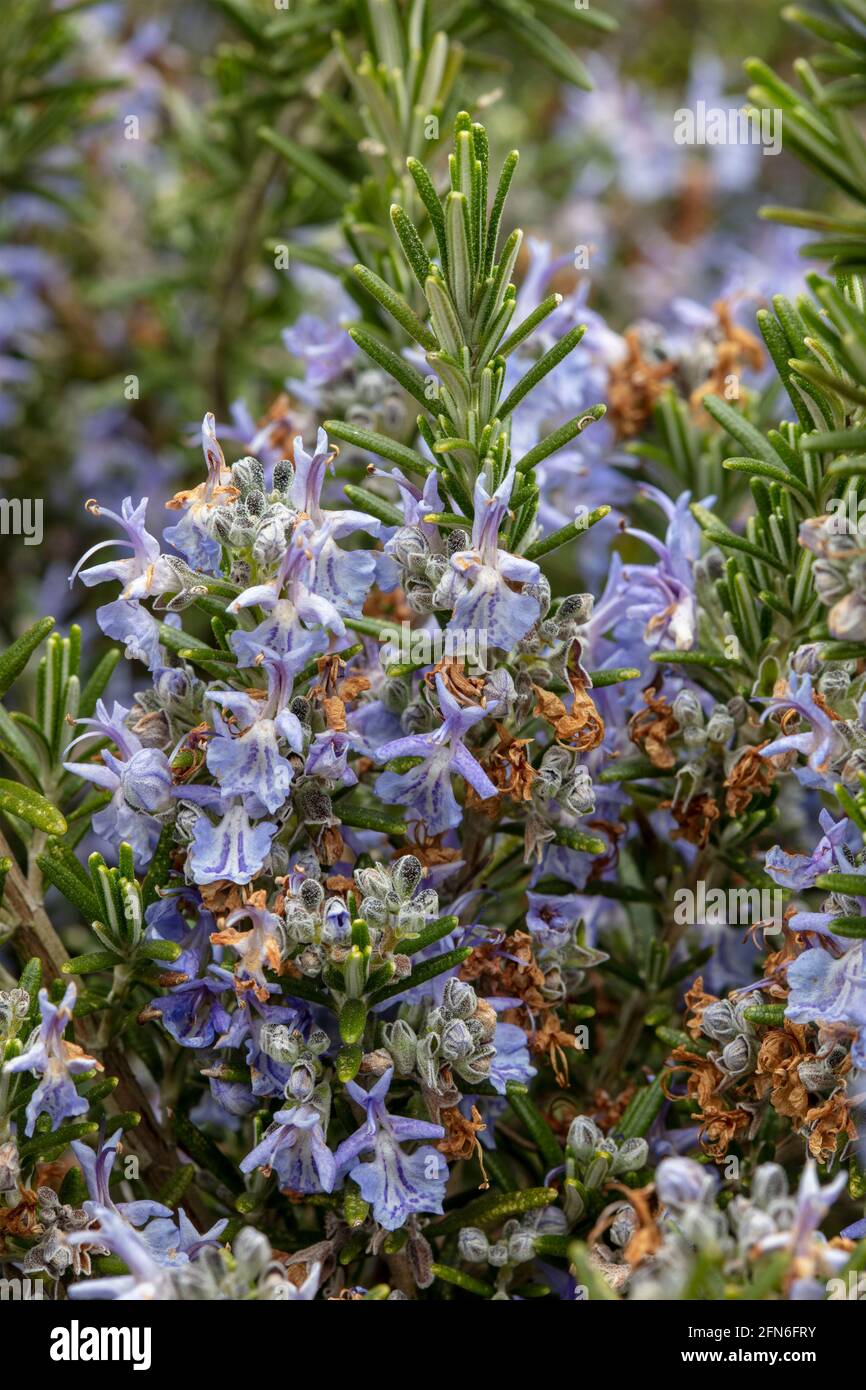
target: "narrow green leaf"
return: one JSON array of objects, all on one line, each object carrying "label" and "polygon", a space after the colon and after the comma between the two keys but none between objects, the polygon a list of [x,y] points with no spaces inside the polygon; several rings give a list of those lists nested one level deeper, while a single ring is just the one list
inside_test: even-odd
[{"label": "narrow green leaf", "polygon": [[572,329],[557,343],[527,372],[498,409],[497,414],[499,419],[504,420],[536,385],[566,357],[577,345],[585,334],[586,325],[579,325]]},{"label": "narrow green leaf", "polygon": [[484,1298],[492,1297],[494,1290],[492,1286],[474,1277],[463,1271],[438,1262],[433,1262],[430,1267],[433,1277],[468,1292]]},{"label": "narrow green leaf", "polygon": [[835,935],[846,938],[862,939],[866,937],[866,916],[855,916],[841,916],[833,919],[829,924],[828,929]]},{"label": "narrow green leaf", "polygon": [[399,509],[390,502],[373,493],[352,484],[345,484],[343,490],[348,500],[352,502],[355,507],[380,520],[387,526],[403,526],[403,516]]},{"label": "narrow green leaf", "polygon": [[403,953],[411,956],[427,948],[438,940],[456,930],[459,924],[459,919],[455,916],[446,916],[429,924],[413,937],[400,942]]},{"label": "narrow green leaf", "polygon": [[490,275],[496,258],[496,250],[502,213],[507,196],[519,159],[519,152],[513,149],[504,161],[488,223],[483,266],[483,279]]},{"label": "narrow green leaf", "polygon": [[391,813],[367,807],[348,806],[339,803],[339,815],[343,824],[355,828],[374,830],[387,835],[398,836],[406,836],[408,828],[404,820]]},{"label": "narrow green leaf", "polygon": [[195,1177],[195,1164],[180,1164],[169,1177],[157,1195],[157,1200],[164,1205],[173,1208],[177,1207]]},{"label": "narrow green leaf", "polygon": [[185,1150],[201,1169],[219,1179],[231,1192],[238,1193],[242,1188],[242,1178],[234,1164],[224,1155],[214,1142],[199,1129],[184,1112],[179,1109],[174,1112],[172,1123],[175,1139],[180,1147]]},{"label": "narrow green leaf", "polygon": [[53,629],[55,620],[51,617],[45,617],[35,623],[9,646],[0,656],[0,697],[5,694],[25,668],[31,656]]},{"label": "narrow green leaf", "polygon": [[430,273],[431,267],[430,260],[416,229],[403,208],[394,203],[390,210],[391,220],[400,242],[407,260],[421,288],[425,289],[425,283]]},{"label": "narrow green leaf", "polygon": [[573,51],[560,40],[556,33],[537,20],[530,10],[513,10],[509,7],[502,14],[503,21],[513,32],[523,46],[564,81],[588,91],[592,88],[592,79],[586,67]]},{"label": "narrow green leaf", "polygon": [[657,664],[676,665],[691,665],[722,669],[736,666],[737,662],[721,653],[710,652],[698,650],[690,651],[672,651],[651,652],[650,659]]},{"label": "narrow green leaf", "polygon": [[56,887],[79,912],[88,924],[98,919],[100,910],[90,879],[81,863],[68,847],[58,840],[51,840],[42,855],[37,856],[37,863],[45,879]]},{"label": "narrow green leaf", "polygon": [[775,451],[760,432],[744,418],[742,414],[727,403],[712,395],[706,395],[701,403],[711,416],[735,439],[742,445],[746,454],[758,458],[775,467],[779,467],[779,458]]},{"label": "narrow green leaf", "polygon": [[328,434],[354,446],[371,452],[396,464],[414,474],[426,477],[430,470],[430,464],[416,451],[384,435],[355,426],[343,421],[328,420],[324,426]]},{"label": "narrow green leaf", "polygon": [[36,1135],[19,1146],[19,1157],[23,1164],[28,1164],[33,1160],[51,1152],[67,1148],[72,1141],[82,1139],[98,1132],[99,1126],[96,1122],[83,1121],[64,1125],[52,1131]]},{"label": "narrow green leaf", "polygon": [[593,689],[602,689],[622,682],[639,678],[642,672],[636,668],[612,668],[607,670],[590,671],[591,680]]},{"label": "narrow green leaf", "polygon": [[617,1132],[624,1138],[644,1137],[665,1103],[665,1097],[661,1084],[661,1078],[657,1077],[647,1086],[639,1088],[629,1103],[616,1127]]},{"label": "narrow green leaf", "polygon": [[425,409],[429,409],[430,403],[427,394],[427,384],[418,371],[405,359],[372,334],[360,327],[353,326],[348,330],[349,335],[368,357],[388,374]]},{"label": "narrow green leaf", "polygon": [[579,518],[556,531],[530,545],[525,552],[525,558],[536,561],[556,549],[577,539],[611,512],[611,507],[605,504],[597,508],[592,512]]},{"label": "narrow green leaf", "polygon": [[757,1005],[745,1008],[743,1012],[744,1016],[749,1022],[776,1027],[782,1027],[785,1020],[785,1005]]},{"label": "narrow green leaf", "polygon": [[338,1081],[344,1085],[354,1080],[358,1073],[363,1059],[363,1047],[358,1043],[351,1043],[342,1047],[338,1053],[335,1062],[335,1068]]},{"label": "narrow green leaf", "polygon": [[445,233],[445,220],[441,203],[426,169],[416,158],[408,158],[407,167],[415,183],[422,201],[429,215],[441,257],[443,270],[447,273],[447,245]]},{"label": "narrow green leaf", "polygon": [[545,319],[562,303],[562,294],[555,293],[550,295],[530,313],[498,348],[498,355],[506,359],[534,330]]},{"label": "narrow green leaf", "polygon": [[0,779],[0,809],[21,819],[38,829],[50,835],[56,836],[64,834],[67,829],[67,823],[61,812],[39,793],[21,784],[5,779]]},{"label": "narrow green leaf", "polygon": [[339,1028],[342,1041],[348,1045],[359,1043],[363,1035],[367,1019],[367,1007],[363,1000],[355,998],[347,1000],[340,1011],[339,1020]]},{"label": "narrow green leaf", "polygon": [[815,886],[828,892],[854,896],[866,896],[866,873],[859,875],[854,873],[838,872],[829,872],[818,876],[815,881]]},{"label": "narrow green leaf", "polygon": [[405,299],[398,294],[377,275],[363,265],[357,264],[354,268],[354,274],[365,288],[391,315],[406,331],[409,335],[427,351],[435,350],[437,345],[436,340],[429,327],[422,323]]},{"label": "narrow green leaf", "polygon": [[555,830],[554,842],[573,850],[597,855],[605,853],[607,849],[605,841],[600,838],[575,829],[559,827]]},{"label": "narrow green leaf", "polygon": [[589,409],[565,424],[541,441],[537,445],[521,458],[517,465],[517,472],[526,473],[536,465],[570,442],[592,424],[603,417],[607,409],[602,403]]},{"label": "narrow green leaf", "polygon": [[510,1218],[550,1205],[557,1200],[559,1194],[555,1187],[534,1187],[511,1193],[492,1193],[468,1203],[456,1211],[452,1211],[426,1227],[428,1236],[435,1237],[453,1234],[468,1226],[483,1228],[501,1223]]},{"label": "narrow green leaf", "polygon": [[525,1086],[509,1080],[506,1084],[506,1093],[509,1104],[524,1126],[540,1153],[548,1170],[558,1168],[563,1162],[563,1154],[559,1143],[542,1114],[529,1098]]},{"label": "narrow green leaf", "polygon": [[173,963],[182,955],[182,948],[179,943],[162,939],[144,940],[136,949],[136,958],[150,960]]},{"label": "narrow green leaf", "polygon": [[119,958],[117,953],[108,951],[94,951],[73,958],[65,962],[62,968],[63,974],[82,975],[110,969],[117,965]]}]

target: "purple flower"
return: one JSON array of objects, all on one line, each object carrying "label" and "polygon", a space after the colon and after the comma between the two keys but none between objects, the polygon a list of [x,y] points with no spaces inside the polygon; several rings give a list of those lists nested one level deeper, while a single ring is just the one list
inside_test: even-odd
[{"label": "purple flower", "polygon": [[[267,616],[252,630],[238,628],[230,634],[229,641],[241,666],[252,666],[262,657],[279,659],[292,676],[296,675],[316,656],[324,652],[328,646],[327,633],[320,629],[309,629],[302,624],[303,613],[307,615],[305,621],[316,623],[305,589],[302,595],[303,612],[288,598],[280,598],[273,603]],[[331,629],[338,636],[345,635],[345,627],[335,609]]]},{"label": "purple flower", "polygon": [[167,1032],[179,1045],[197,1049],[211,1047],[230,1025],[231,1020],[221,1000],[229,982],[224,978],[225,972],[216,973],[193,979],[172,988],[169,994],[151,1001],[149,1011],[160,1016],[161,1021]]},{"label": "purple flower", "polygon": [[[350,1176],[360,1189],[363,1199],[371,1205],[374,1219],[387,1230],[399,1229],[413,1212],[441,1213],[448,1173],[447,1162],[434,1148],[425,1146],[408,1155],[401,1147],[403,1143],[421,1139],[442,1139],[445,1132],[441,1126],[388,1114],[384,1103],[394,1074],[392,1069],[386,1072],[367,1093],[353,1081],[347,1084],[346,1091],[355,1103],[366,1111],[366,1122],[338,1147],[336,1159],[339,1172]],[[357,1161],[364,1152],[371,1152],[373,1156],[367,1163]]]},{"label": "purple flower", "polygon": [[[804,1166],[798,1187],[793,1224],[788,1229],[772,1233],[760,1240],[759,1247],[762,1252],[780,1249],[790,1250],[792,1267],[796,1267],[800,1260],[808,1257],[813,1238],[837,1198],[847,1185],[847,1173],[842,1171],[822,1188],[818,1179],[817,1164],[810,1157]],[[843,1264],[848,1260],[844,1251],[833,1252]]]},{"label": "purple flower", "polygon": [[795,774],[805,786],[822,786],[827,782],[831,765],[846,749],[845,739],[838,722],[816,703],[813,693],[811,675],[807,674],[800,676],[792,669],[788,682],[789,694],[768,699],[761,717],[762,723],[776,710],[794,710],[811,725],[810,730],[781,736],[760,750],[761,756],[766,759],[789,751],[801,754],[807,759],[808,768],[795,769]]},{"label": "purple flower", "polygon": [[527,894],[529,906],[525,923],[542,948],[558,949],[569,945],[573,937],[575,926],[584,914],[585,900],[576,894],[555,895],[531,892]]},{"label": "purple flower", "polygon": [[332,730],[326,730],[314,736],[309,751],[304,770],[306,775],[318,777],[345,787],[354,786],[358,780],[356,774],[348,765],[348,755],[354,743],[352,736],[344,732]]},{"label": "purple flower", "polygon": [[[318,554],[331,538],[327,526],[317,530],[313,520],[306,518],[296,524],[274,575],[244,591],[229,606],[229,612],[236,613],[244,608],[257,605],[271,615],[252,632],[238,631],[233,633],[230,642],[240,661],[252,665],[262,650],[290,658],[291,674],[296,674],[315,655],[327,649],[328,641],[321,629],[325,629],[342,642],[346,640],[345,624],[333,601],[316,592],[316,564]],[[310,632],[308,626],[319,630]]]},{"label": "purple flower", "polygon": [[[146,938],[153,941],[167,940],[181,946],[181,955],[171,964],[174,970],[194,978],[199,975],[210,955],[210,934],[216,930],[214,916],[204,908],[196,891],[185,886],[166,892],[145,910]],[[187,906],[195,918],[192,926],[182,911]]]},{"label": "purple flower", "polygon": [[659,1199],[664,1207],[678,1214],[692,1206],[705,1204],[714,1198],[719,1186],[719,1180],[714,1170],[687,1157],[673,1156],[665,1158],[659,1163],[656,1174],[656,1187]]},{"label": "purple flower", "polygon": [[536,1073],[536,1068],[531,1064],[526,1033],[516,1025],[497,1021],[494,1036],[495,1055],[492,1060],[490,1071],[490,1081],[496,1091],[501,1095],[506,1095],[506,1083],[511,1080],[525,1085]]},{"label": "purple flower", "polygon": [[171,1277],[166,1265],[159,1263],[141,1233],[137,1231],[112,1207],[95,1207],[93,1213],[99,1224],[98,1229],[75,1231],[66,1236],[67,1243],[75,1245],[98,1245],[123,1261],[129,1273],[79,1282],[70,1286],[68,1292],[72,1299],[145,1300],[170,1300],[173,1296]]},{"label": "purple flower", "polygon": [[291,695],[290,660],[270,658],[263,663],[268,673],[269,691],[267,701],[255,700],[243,691],[207,691],[207,699],[231,712],[235,719],[234,726],[224,720],[219,709],[214,711],[214,735],[208,743],[207,765],[225,796],[240,796],[247,811],[253,816],[276,811],[287,799],[293,777],[292,764],[280,753],[279,740],[283,739],[293,753],[302,754],[304,741],[302,727],[296,715],[284,708]]},{"label": "purple flower", "polygon": [[89,726],[88,731],[71,741],[68,750],[85,739],[101,736],[112,740],[118,752],[101,749],[101,763],[65,761],[63,765],[66,770],[112,793],[112,801],[93,817],[93,831],[116,847],[124,840],[132,847],[137,867],[148,862],[156,846],[161,828],[157,816],[170,811],[174,803],[171,769],[165,754],[158,749],[146,748],[124,722],[130,711],[115,701],[110,715],[103,701],[97,701],[95,718],[80,719],[79,723]]},{"label": "purple flower", "polygon": [[[159,622],[139,601],[120,599],[97,608],[96,617],[101,631],[107,636],[124,644],[126,659],[141,661],[154,675],[167,665],[161,644]],[[166,625],[178,627],[181,623],[177,614],[169,613],[166,617]]]},{"label": "purple flower", "polygon": [[291,327],[283,330],[282,339],[287,352],[305,363],[304,396],[313,403],[317,402],[320,388],[329,385],[340,377],[348,367],[357,351],[355,344],[341,323],[332,323],[310,313],[302,313]]},{"label": "purple flower", "polygon": [[451,775],[454,771],[466,780],[483,800],[496,795],[496,789],[480,765],[463,743],[464,733],[486,716],[486,711],[478,706],[461,707],[446,687],[441,677],[437,674],[436,685],[443,722],[434,732],[406,736],[392,741],[379,748],[376,755],[380,763],[404,756],[424,758],[424,763],[404,773],[382,772],[376,782],[376,793],[387,803],[405,805],[411,819],[423,821],[429,834],[436,834],[459,823],[463,815],[451,788]]},{"label": "purple flower", "polygon": [[140,1200],[116,1204],[110,1192],[110,1177],[116,1158],[122,1131],[118,1128],[105,1143],[100,1139],[95,1150],[82,1141],[72,1141],[71,1147],[81,1167],[90,1199],[84,1205],[84,1210],[95,1220],[98,1216],[98,1207],[107,1208],[118,1214],[133,1226],[141,1226],[153,1217],[171,1217],[171,1209],[163,1204],[150,1200]]},{"label": "purple flower", "polygon": [[820,945],[805,951],[788,965],[787,976],[790,991],[785,1015],[795,1023],[818,1022],[825,1024],[840,1024],[858,1032],[851,1053],[855,1066],[866,1067],[866,942],[858,941],[838,958]]},{"label": "purple flower", "polygon": [[[277,830],[276,823],[264,820],[252,825],[248,814],[240,802],[234,800],[215,826],[205,813],[200,813],[196,821],[187,862],[188,868],[196,884],[204,885],[224,879],[245,886],[260,873],[269,854],[272,840]],[[181,789],[186,797],[192,789],[186,786]]]},{"label": "purple flower", "polygon": [[700,556],[700,529],[689,510],[690,493],[682,493],[675,504],[656,488],[645,484],[638,491],[655,502],[664,512],[668,523],[664,542],[646,532],[629,527],[627,533],[644,541],[659,557],[653,565],[625,565],[621,571],[627,599],[626,615],[628,619],[639,622],[646,645],[651,648],[686,650],[693,646],[697,633],[697,612],[694,587],[693,566]]},{"label": "purple flower", "polygon": [[[128,658],[142,660],[152,672],[164,664],[159,641],[159,623],[141,604],[140,600],[177,590],[178,578],[170,560],[161,554],[159,543],[145,528],[147,498],[133,508],[131,497],[123,500],[120,515],[93,502],[88,504],[89,510],[96,516],[107,516],[118,523],[126,533],[127,540],[106,540],[97,543],[82,556],[69,577],[70,586],[78,576],[88,588],[114,579],[123,585],[120,598],[97,609],[97,620],[102,631],[111,638],[124,642]],[[129,558],[117,560],[83,569],[85,562],[100,549],[120,545],[132,552]],[[177,621],[175,615],[169,615],[169,620]]]},{"label": "purple flower", "polygon": [[170,1267],[185,1264],[194,1259],[205,1247],[218,1245],[220,1237],[228,1224],[228,1218],[218,1219],[206,1233],[200,1235],[183,1209],[179,1207],[177,1214],[151,1220],[140,1233],[157,1264]]},{"label": "purple flower", "polygon": [[483,475],[477,479],[474,492],[474,516],[471,548],[451,556],[452,575],[445,578],[443,597],[454,597],[454,607],[449,629],[485,633],[487,644],[509,651],[528,631],[539,618],[539,602],[534,596],[514,591],[507,583],[534,584],[541,573],[536,563],[498,548],[498,532],[507,510],[515,479],[516,464],[512,463],[506,475],[492,494],[488,493]]},{"label": "purple flower", "polygon": [[248,1173],[260,1168],[275,1171],[282,1190],[307,1194],[333,1191],[337,1176],[337,1163],[325,1140],[328,1117],[328,1100],[319,1087],[311,1101],[276,1113],[262,1140],[240,1163],[241,1172]]},{"label": "purple flower", "polygon": [[245,1057],[251,1073],[252,1095],[256,1097],[283,1096],[292,1070],[292,1063],[278,1061],[261,1047],[261,1035],[263,1027],[281,1024],[292,1030],[297,1029],[304,1017],[298,1009],[261,1001],[251,990],[244,1000],[245,1007],[239,1007],[232,1016],[227,1030],[215,1043],[216,1048],[234,1049],[245,1045]]},{"label": "purple flower", "polygon": [[[837,868],[846,873],[857,872],[843,851],[852,833],[852,826],[845,817],[834,823],[829,811],[822,809],[818,817],[824,834],[811,854],[788,853],[777,846],[770,848],[765,859],[765,872],[777,883],[784,887],[799,890],[812,887],[819,876]],[[864,875],[864,895],[866,895],[866,875]]]},{"label": "purple flower", "polygon": [[311,587],[319,597],[326,599],[343,612],[357,617],[374,581],[377,560],[372,552],[363,550],[344,551],[336,544],[337,540],[360,530],[378,538],[382,522],[366,513],[348,509],[322,509],[321,494],[327,472],[338,452],[330,448],[325,430],[319,427],[315,452],[311,455],[305,451],[301,437],[295,438],[293,454],[295,470],[291,490],[292,503],[302,515],[310,518],[314,528],[311,534],[314,559],[314,576]]},{"label": "purple flower", "polygon": [[185,513],[176,525],[165,529],[164,540],[175,547],[193,569],[209,572],[219,572],[220,546],[210,533],[209,526],[215,510],[236,497],[236,491],[231,484],[231,474],[225,463],[224,455],[216,437],[214,416],[209,412],[204,418],[201,435],[207,474],[205,482],[190,490],[179,492],[167,505],[170,509],[181,510]]},{"label": "purple flower", "polygon": [[[381,469],[374,469],[374,475],[392,481],[397,485],[400,495],[399,501],[402,508],[405,527],[416,529],[421,532],[432,546],[439,547],[439,531],[435,525],[424,520],[426,515],[439,513],[444,509],[438,487],[438,474],[434,468],[425,477],[423,488],[403,474],[401,470],[395,467],[389,471]],[[385,552],[389,557],[394,551],[394,535],[384,545]]]},{"label": "purple flower", "polygon": [[37,1035],[23,1054],[5,1063],[4,1071],[8,1073],[30,1072],[41,1079],[26,1108],[26,1135],[32,1136],[38,1116],[44,1113],[50,1117],[52,1131],[57,1129],[64,1121],[86,1113],[89,1104],[76,1090],[74,1078],[101,1067],[100,1063],[83,1052],[76,1044],[65,1041],[63,1035],[72,1018],[78,987],[71,979],[61,1002],[55,1005],[51,1002],[45,989],[39,991],[41,1021]]},{"label": "purple flower", "polygon": [[[177,588],[177,576],[169,560],[161,555],[159,543],[145,528],[147,497],[134,508],[131,498],[127,497],[123,501],[120,514],[101,507],[95,502],[88,503],[88,509],[96,516],[109,516],[126,532],[127,540],[103,540],[91,547],[79,560],[69,578],[70,586],[78,576],[88,588],[113,579],[123,585],[122,598],[126,600],[136,600],[161,594]],[[85,562],[98,551],[118,544],[133,552],[128,559],[117,560],[83,569]]]}]

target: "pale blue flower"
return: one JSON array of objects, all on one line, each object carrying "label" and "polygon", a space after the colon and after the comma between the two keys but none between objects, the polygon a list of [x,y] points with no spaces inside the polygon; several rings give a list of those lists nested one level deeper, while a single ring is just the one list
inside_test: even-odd
[{"label": "pale blue flower", "polygon": [[526,1032],[517,1025],[503,1022],[497,1022],[494,1035],[495,1054],[491,1062],[490,1081],[496,1091],[501,1095],[506,1095],[506,1082],[513,1081],[526,1086],[536,1073],[536,1068],[531,1064]]},{"label": "pale blue flower", "polygon": [[201,434],[203,452],[207,471],[205,482],[190,490],[181,492],[167,504],[170,508],[183,510],[183,516],[177,524],[164,530],[164,540],[178,550],[192,569],[208,572],[219,572],[220,546],[211,533],[210,528],[216,509],[235,498],[236,492],[231,483],[231,474],[216,436],[215,417],[209,412],[204,418]]},{"label": "pale blue flower", "polygon": [[474,725],[486,717],[486,711],[479,706],[462,707],[446,688],[441,676],[437,674],[436,685],[443,722],[434,732],[401,737],[380,747],[376,755],[380,763],[407,756],[424,758],[424,762],[404,773],[383,772],[376,781],[376,794],[389,804],[404,804],[411,819],[422,821],[429,834],[436,834],[459,823],[463,815],[451,787],[451,773],[456,772],[484,799],[497,795],[496,788],[463,742],[464,735]]},{"label": "pale blue flower", "polygon": [[101,749],[99,763],[64,761],[64,769],[113,794],[110,803],[93,817],[93,830],[115,847],[125,841],[132,847],[136,865],[146,864],[152,855],[160,834],[161,822],[157,817],[171,811],[174,803],[173,779],[167,757],[161,750],[143,747],[140,740],[125,724],[130,711],[115,701],[110,715],[103,701],[97,701],[95,717],[78,720],[87,730],[68,745],[67,752],[84,740],[98,736],[110,739],[118,752]]},{"label": "pale blue flower", "polygon": [[308,1194],[332,1191],[337,1179],[337,1167],[334,1155],[328,1147],[325,1137],[327,1125],[327,1107],[315,1098],[309,1102],[277,1112],[261,1141],[240,1163],[241,1172],[248,1173],[260,1168],[267,1172],[272,1170],[276,1173],[281,1190]]},{"label": "pale blue flower", "polygon": [[[773,846],[766,854],[764,867],[768,876],[783,887],[799,890],[812,887],[819,876],[837,869],[847,873],[857,872],[845,852],[845,847],[855,848],[856,832],[845,816],[835,823],[827,810],[822,809],[819,814],[819,821],[824,833],[811,854],[788,853],[779,846]],[[863,888],[866,896],[866,873]]]},{"label": "pale blue flower", "polygon": [[71,1022],[77,994],[77,984],[71,979],[59,1004],[52,1003],[45,988],[39,991],[41,1021],[36,1035],[22,1054],[6,1062],[3,1069],[7,1074],[30,1072],[41,1080],[26,1107],[26,1134],[32,1137],[38,1117],[43,1113],[49,1116],[53,1132],[65,1121],[87,1113],[89,1103],[76,1091],[75,1078],[99,1067],[99,1063],[75,1045],[64,1040],[65,1030]]},{"label": "pale blue flower", "polygon": [[857,941],[838,957],[822,944],[808,949],[787,965],[789,992],[785,1015],[796,1023],[818,1022],[825,1025],[838,1024],[857,1032],[851,1053],[855,1066],[866,1068],[866,951],[866,941]]},{"label": "pale blue flower", "polygon": [[[262,663],[268,675],[268,699],[256,700],[242,690],[208,690],[207,699],[219,707],[214,711],[214,736],[209,740],[206,757],[208,767],[226,797],[242,797],[245,809],[252,815],[276,812],[287,799],[293,778],[292,765],[280,750],[281,741],[292,753],[303,753],[304,733],[298,717],[286,707],[291,696],[293,662],[285,656],[279,659],[269,658]],[[227,709],[234,718],[231,724],[222,717],[221,709]]]},{"label": "pale blue flower", "polygon": [[834,762],[847,748],[841,721],[834,720],[816,701],[813,694],[811,674],[799,675],[792,670],[788,679],[788,694],[769,698],[760,719],[764,722],[776,711],[795,711],[811,725],[806,731],[781,735],[760,750],[764,759],[788,752],[795,752],[807,758],[807,768],[796,768],[795,775],[806,786],[830,786],[830,771]]},{"label": "pale blue flower", "polygon": [[498,548],[498,533],[507,511],[515,480],[516,463],[512,463],[506,475],[492,493],[488,492],[483,473],[476,481],[474,495],[474,517],[470,549],[456,552],[451,558],[453,575],[437,591],[443,598],[454,597],[454,606],[448,629],[482,634],[488,645],[508,651],[529,631],[540,615],[538,600],[534,596],[517,591],[509,585],[536,584],[541,571],[536,563]]},{"label": "pale blue flower", "polygon": [[[245,886],[261,872],[270,851],[271,843],[278,827],[273,821],[263,821],[253,824],[241,801],[233,800],[222,814],[217,824],[213,824],[206,814],[200,813],[196,822],[187,863],[194,882],[203,885],[224,879]],[[180,788],[185,796],[191,791],[190,787]]]},{"label": "pale blue flower", "polygon": [[[430,1146],[425,1146],[408,1155],[402,1147],[404,1143],[422,1139],[442,1139],[446,1133],[441,1126],[422,1121],[390,1115],[384,1106],[393,1076],[393,1069],[386,1072],[367,1093],[353,1081],[345,1089],[353,1101],[366,1112],[366,1122],[338,1147],[336,1159],[340,1174],[348,1174],[358,1186],[362,1196],[371,1206],[374,1219],[387,1230],[399,1229],[414,1212],[441,1213],[449,1168],[443,1156]],[[359,1156],[368,1152],[373,1155],[369,1161],[361,1162]]]}]

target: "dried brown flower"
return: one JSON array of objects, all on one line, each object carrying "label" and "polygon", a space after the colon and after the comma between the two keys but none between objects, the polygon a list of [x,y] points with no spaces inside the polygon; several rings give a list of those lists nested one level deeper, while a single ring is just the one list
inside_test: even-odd
[{"label": "dried brown flower", "polygon": [[558,741],[580,751],[587,751],[599,746],[604,736],[604,724],[587,690],[580,683],[575,683],[572,710],[568,711],[560,697],[536,685],[532,686],[537,696],[537,703],[534,712],[553,727]]},{"label": "dried brown flower", "polygon": [[684,802],[679,802],[668,800],[659,803],[660,809],[670,809],[679,828],[671,833],[671,838],[675,840],[681,838],[701,848],[706,846],[713,826],[720,816],[720,810],[714,798],[708,793],[701,793]]},{"label": "dried brown flower", "polygon": [[676,364],[667,360],[653,362],[644,358],[638,329],[628,329],[625,335],[626,353],[622,361],[612,366],[609,373],[607,397],[608,403],[608,417],[612,422],[618,439],[632,438],[642,430],[651,416],[655,402],[664,389],[668,378],[672,375]]},{"label": "dried brown flower", "polygon": [[631,717],[628,728],[630,738],[645,754],[656,768],[667,770],[674,765],[675,755],[668,745],[670,739],[678,732],[680,727],[666,698],[657,694],[653,686],[643,690],[643,698],[647,708]]},{"label": "dried brown flower", "polygon": [[761,749],[767,746],[770,740],[743,750],[730,769],[724,784],[726,791],[725,806],[729,815],[739,817],[748,807],[754,795],[767,795],[778,769],[774,760],[761,757]]}]

